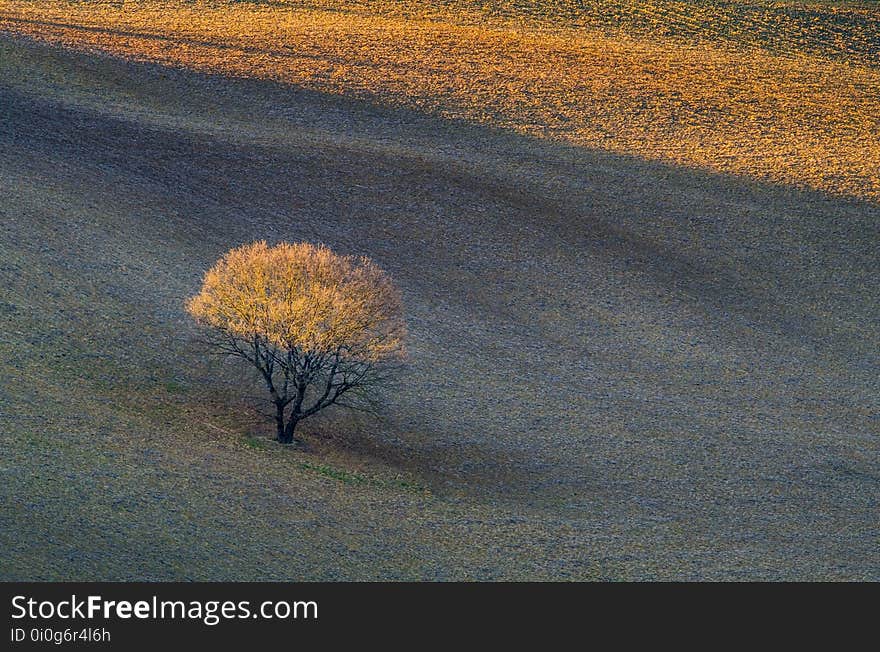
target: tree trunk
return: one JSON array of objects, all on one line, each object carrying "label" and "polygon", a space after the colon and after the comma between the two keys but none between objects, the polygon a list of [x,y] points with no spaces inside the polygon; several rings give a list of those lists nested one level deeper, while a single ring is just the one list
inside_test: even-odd
[{"label": "tree trunk", "polygon": [[293,413],[288,420],[287,423],[279,437],[279,442],[286,444],[291,444],[294,440],[294,432],[298,423],[301,419],[301,415]]},{"label": "tree trunk", "polygon": [[283,435],[279,435],[279,442],[286,444],[290,444],[294,442],[294,432],[297,425],[303,416],[302,407],[303,401],[307,387],[306,383],[301,379],[299,379],[296,388],[297,392],[296,397],[291,406],[290,415],[284,428]]}]

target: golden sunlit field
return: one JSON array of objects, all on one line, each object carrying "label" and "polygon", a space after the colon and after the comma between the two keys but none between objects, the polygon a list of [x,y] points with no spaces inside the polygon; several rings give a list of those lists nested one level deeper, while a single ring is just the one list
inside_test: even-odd
[{"label": "golden sunlit field", "polygon": [[[144,2],[110,3],[27,2],[8,0],[0,16],[0,27],[52,43],[219,74],[275,80],[326,93],[351,95],[544,137],[557,138],[584,146],[874,199],[880,198],[880,69],[876,51],[880,25],[871,9],[855,14],[866,23],[852,51],[842,46],[835,56],[810,53],[834,35],[809,48],[810,34],[792,30],[788,45],[807,40],[806,54],[787,48],[779,52],[757,50],[750,38],[741,48],[732,36],[712,42],[657,36],[610,35],[586,28],[554,28],[491,19],[478,26],[442,20],[455,10],[434,9],[432,19],[422,18],[415,3],[412,18],[380,15],[383,4],[324,3],[326,9],[301,8],[300,3]],[[633,23],[655,5],[658,13],[646,17],[662,25],[669,3],[638,2]],[[754,31],[752,22],[738,26],[744,35]],[[698,11],[689,13],[691,23],[702,20]],[[826,19],[820,14],[812,19],[821,24]]]},{"label": "golden sunlit field", "polygon": [[[880,579],[880,274],[880,20],[875,2],[672,0],[203,2],[1,0],[0,5],[0,482],[0,579],[213,580],[379,579],[482,580]],[[252,375],[205,355],[186,305],[208,268],[229,248],[256,240],[324,243],[341,254],[366,255],[390,273],[403,294],[410,361],[378,416],[336,411],[304,425],[302,448],[277,445]]]}]

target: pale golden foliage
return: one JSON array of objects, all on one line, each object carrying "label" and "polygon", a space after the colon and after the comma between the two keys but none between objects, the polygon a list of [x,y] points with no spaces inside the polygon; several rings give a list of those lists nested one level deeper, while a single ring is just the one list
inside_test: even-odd
[{"label": "pale golden foliage", "polygon": [[340,351],[343,356],[371,362],[403,358],[405,329],[400,296],[389,277],[368,258],[337,255],[326,247],[304,243],[268,245],[264,242],[256,242],[230,250],[206,273],[200,293],[188,301],[188,311],[201,323],[227,335],[247,341],[258,338],[267,345],[308,355],[331,354]]}]

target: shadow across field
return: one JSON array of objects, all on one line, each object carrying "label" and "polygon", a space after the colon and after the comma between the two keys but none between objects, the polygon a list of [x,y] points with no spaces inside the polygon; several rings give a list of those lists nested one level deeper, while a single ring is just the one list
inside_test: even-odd
[{"label": "shadow across field", "polygon": [[[339,463],[404,471],[436,490],[436,502],[419,506],[431,527],[464,535],[456,512],[486,508],[513,518],[502,527],[484,522],[479,533],[497,549],[480,561],[487,577],[583,577],[600,570],[616,577],[877,577],[877,433],[880,290],[875,272],[880,208],[876,204],[604,153],[261,81],[229,79],[58,51],[4,38],[0,42],[8,73],[0,87],[1,276],[9,288],[10,345],[33,353],[13,375],[52,369],[45,351],[66,351],[90,361],[92,378],[69,397],[89,415],[106,410],[137,446],[145,438],[169,466],[196,439],[207,412],[225,427],[242,419],[209,398],[234,391],[242,375],[204,358],[191,344],[196,332],[181,308],[205,269],[229,246],[256,239],[319,241],[346,253],[367,254],[391,272],[405,294],[412,361],[380,420],[329,417],[307,429],[313,449]],[[309,494],[314,519],[354,518],[355,539],[406,549],[395,495],[371,495],[349,510]],[[436,534],[429,534],[415,554],[423,565],[403,575],[429,577],[457,560],[478,575],[473,558]],[[235,450],[194,448],[213,472],[242,464]],[[141,388],[144,401],[121,412],[94,402],[126,388]],[[297,527],[280,502],[257,492],[249,509]],[[39,407],[16,391],[4,411],[29,414]],[[54,326],[37,342],[22,339],[29,319]],[[172,382],[188,391],[160,400],[148,388]],[[90,370],[59,367],[56,383],[67,384]],[[253,494],[261,469],[246,469],[238,482]],[[325,564],[344,552],[325,547]],[[26,515],[14,512],[9,521],[19,527]]]}]

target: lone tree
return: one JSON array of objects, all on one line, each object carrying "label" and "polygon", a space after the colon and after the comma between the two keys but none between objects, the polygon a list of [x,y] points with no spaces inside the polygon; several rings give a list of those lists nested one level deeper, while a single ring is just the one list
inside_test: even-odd
[{"label": "lone tree", "polygon": [[188,313],[211,331],[210,344],[220,352],[246,360],[259,371],[274,405],[278,441],[291,444],[298,423],[333,404],[355,407],[386,379],[389,367],[405,358],[404,338],[406,333],[400,296],[388,275],[366,257],[339,256],[324,246],[283,243],[273,246],[260,241],[230,250],[206,273],[200,293],[187,302]]}]

